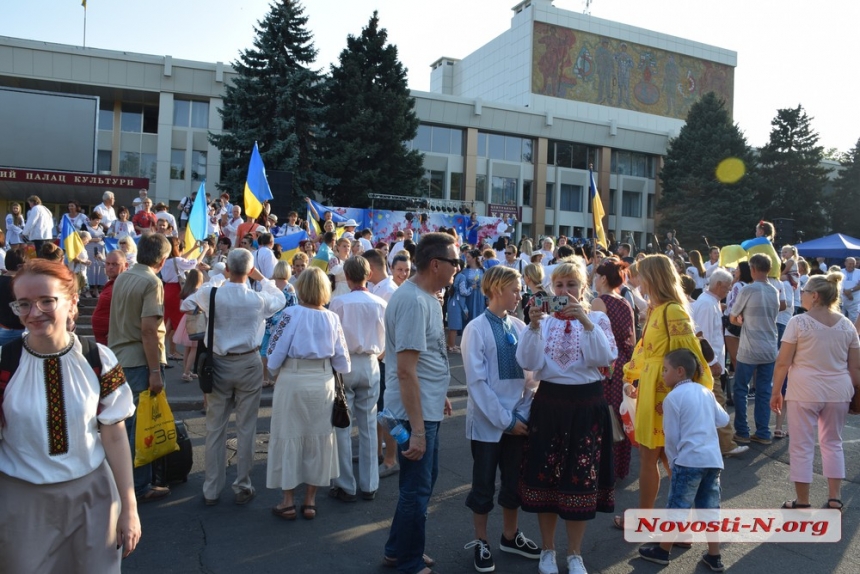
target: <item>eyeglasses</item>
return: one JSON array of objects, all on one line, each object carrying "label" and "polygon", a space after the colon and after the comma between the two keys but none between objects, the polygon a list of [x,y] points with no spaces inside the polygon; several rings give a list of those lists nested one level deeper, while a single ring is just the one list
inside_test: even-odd
[{"label": "eyeglasses", "polygon": [[515,255],[515,252],[511,251],[506,251],[505,254],[508,255]]},{"label": "eyeglasses", "polygon": [[22,301],[14,301],[9,303],[9,305],[15,315],[23,317],[30,313],[34,304],[41,313],[50,313],[55,311],[57,307],[59,298],[55,297],[45,297],[31,302],[26,300]]},{"label": "eyeglasses", "polygon": [[452,258],[436,257],[432,258],[434,259],[447,262],[451,265],[455,267],[460,267],[462,263],[460,259]]}]

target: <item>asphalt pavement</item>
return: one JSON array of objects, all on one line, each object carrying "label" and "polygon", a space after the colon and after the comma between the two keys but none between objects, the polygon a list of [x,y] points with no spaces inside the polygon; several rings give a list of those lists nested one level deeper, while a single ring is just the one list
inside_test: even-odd
[{"label": "asphalt pavement", "polygon": [[[273,516],[269,510],[281,500],[280,491],[265,489],[265,470],[272,390],[265,389],[258,422],[257,455],[252,477],[258,496],[246,506],[234,506],[229,485],[235,477],[235,457],[228,451],[227,484],[218,506],[204,507],[202,495],[205,418],[200,412],[202,397],[196,383],[181,383],[181,366],[167,370],[167,393],[176,417],[187,423],[194,447],[194,467],[187,483],[173,486],[171,497],[139,507],[144,535],[136,552],[124,562],[124,572],[147,574],[158,572],[195,573],[392,573],[381,565],[382,553],[397,500],[397,477],[382,479],[376,500],[346,503],[330,498],[324,488],[317,494],[318,518],[288,522]],[[474,572],[471,551],[462,547],[474,538],[471,513],[464,505],[471,478],[471,456],[465,434],[465,391],[461,357],[451,356],[453,415],[441,425],[440,473],[428,513],[426,553],[438,561],[434,571],[445,574]],[[825,544],[726,544],[721,551],[728,571],[743,573],[794,572],[860,574],[860,416],[850,416],[844,432],[847,474],[842,496],[845,503],[841,542]],[[776,508],[794,495],[788,469],[788,439],[766,446],[753,443],[744,455],[726,460],[722,480],[723,508]],[[599,514],[588,526],[582,550],[589,573],[709,572],[699,561],[705,545],[672,552],[672,563],[666,568],[637,559],[637,545],[624,542],[623,533],[611,527],[612,514]],[[538,562],[498,552],[502,514],[497,506],[490,515],[490,542],[498,573],[536,573]],[[616,509],[619,513],[638,502],[638,455],[633,456],[632,475],[618,484]],[[811,502],[820,506],[826,499],[826,484],[817,452]],[[540,543],[536,515],[521,513],[520,526],[526,535]],[[561,524],[556,534],[560,572],[565,573],[566,538]],[[662,481],[658,506],[665,504],[668,481]],[[234,436],[232,426],[228,431],[228,448]],[[300,504],[303,490],[300,486],[296,497]]]}]

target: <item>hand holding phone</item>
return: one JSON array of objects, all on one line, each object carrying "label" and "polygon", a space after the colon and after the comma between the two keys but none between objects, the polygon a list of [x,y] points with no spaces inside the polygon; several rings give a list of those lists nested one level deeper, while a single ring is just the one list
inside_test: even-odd
[{"label": "hand holding phone", "polygon": [[535,306],[541,309],[543,312],[548,314],[562,311],[569,303],[569,296],[535,296]]}]

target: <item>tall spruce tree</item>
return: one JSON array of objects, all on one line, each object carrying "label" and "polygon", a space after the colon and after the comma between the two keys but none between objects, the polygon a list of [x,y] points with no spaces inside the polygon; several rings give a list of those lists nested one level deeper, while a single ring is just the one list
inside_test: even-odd
[{"label": "tall spruce tree", "polygon": [[[757,180],[755,156],[742,133],[730,118],[723,101],[712,92],[705,95],[691,107],[684,126],[677,137],[672,140],[660,174],[663,191],[659,204],[661,233],[676,230],[678,241],[688,250],[705,248],[704,235],[712,245],[735,244],[751,236],[758,217],[754,192]],[[741,160],[745,170],[743,176],[733,183],[723,182],[717,176],[717,167],[726,159]]]},{"label": "tall spruce tree", "polygon": [[828,182],[828,169],[822,167],[823,147],[818,145],[819,135],[811,128],[811,119],[800,104],[795,108],[779,109],[771,123],[773,127],[768,144],[761,149],[760,156],[762,182],[760,197],[762,208],[762,216],[766,219],[785,218],[794,219],[794,230],[803,232],[809,237],[815,237],[824,233],[827,229],[824,189]]},{"label": "tall spruce tree", "polygon": [[860,138],[855,146],[846,154],[841,162],[843,169],[839,171],[838,175],[834,182],[834,193],[829,199],[829,204],[833,231],[855,237],[860,237],[860,212],[857,208],[860,204]]},{"label": "tall spruce tree", "polygon": [[404,148],[404,143],[415,138],[419,124],[406,80],[406,70],[399,60],[396,46],[387,43],[387,31],[379,26],[379,15],[375,12],[359,37],[348,35],[346,48],[339,55],[339,64],[332,66],[324,97],[326,134],[324,146],[326,160],[326,174],[339,181],[328,188],[326,195],[337,205],[368,205],[367,193],[415,195],[424,172],[422,153]]},{"label": "tall spruce tree", "polygon": [[218,188],[239,197],[244,187],[251,152],[256,141],[267,170],[283,170],[291,173],[294,193],[305,196],[332,182],[318,170],[317,149],[322,113],[322,77],[320,72],[311,68],[317,55],[312,35],[306,28],[308,19],[300,2],[296,0],[274,0],[268,14],[255,28],[254,48],[242,51],[233,66],[237,73],[231,85],[227,84],[220,114],[224,123],[224,133],[210,135],[210,141],[221,151],[222,177]]}]

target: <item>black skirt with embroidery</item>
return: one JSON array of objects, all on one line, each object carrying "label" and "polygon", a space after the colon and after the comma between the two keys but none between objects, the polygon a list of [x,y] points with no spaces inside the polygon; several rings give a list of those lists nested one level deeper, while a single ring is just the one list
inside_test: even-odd
[{"label": "black skirt with embroidery", "polygon": [[531,410],[528,439],[525,448],[519,485],[523,511],[537,513],[555,513],[565,520],[579,521],[593,519],[597,512],[614,512],[614,482],[612,430],[601,381],[582,385],[563,385],[541,381],[535,396]]}]

